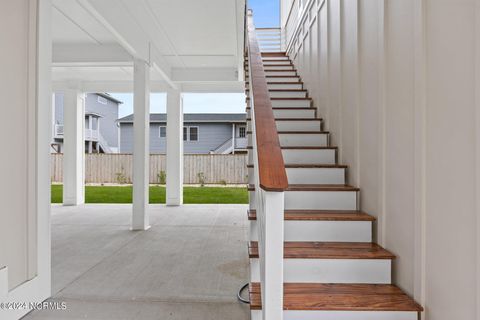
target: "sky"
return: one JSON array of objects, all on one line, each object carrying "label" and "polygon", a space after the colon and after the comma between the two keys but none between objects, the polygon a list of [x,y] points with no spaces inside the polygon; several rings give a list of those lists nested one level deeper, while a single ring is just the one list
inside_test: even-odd
[{"label": "sky", "polygon": [[[245,113],[245,95],[242,93],[184,93],[184,113]],[[256,27],[278,27],[280,23],[280,10],[279,6],[280,0],[248,0],[249,6],[254,12],[254,19]],[[123,117],[133,113],[133,94],[129,93],[109,93],[115,98],[123,102],[119,109],[119,117]],[[151,94],[151,104],[150,113],[166,113],[166,95],[162,93]]]},{"label": "sky", "polygon": [[280,27],[280,0],[248,0],[249,8],[253,10],[253,16],[255,25],[257,28],[274,27]]}]

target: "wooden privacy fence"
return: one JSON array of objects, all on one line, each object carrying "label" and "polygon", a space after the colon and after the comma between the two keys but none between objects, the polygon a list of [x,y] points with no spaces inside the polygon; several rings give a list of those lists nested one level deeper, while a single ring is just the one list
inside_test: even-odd
[{"label": "wooden privacy fence", "polygon": [[[204,182],[208,184],[247,184],[247,154],[225,155],[214,154],[212,155],[202,155],[184,155],[184,184],[195,184],[200,183],[199,174],[204,176]],[[85,154],[85,177],[86,183],[132,183],[132,168],[133,158],[131,154]],[[156,154],[150,156],[150,183],[160,183],[162,179],[162,172],[166,174],[166,155]],[[63,182],[63,154],[51,154],[51,178],[53,182]]]}]

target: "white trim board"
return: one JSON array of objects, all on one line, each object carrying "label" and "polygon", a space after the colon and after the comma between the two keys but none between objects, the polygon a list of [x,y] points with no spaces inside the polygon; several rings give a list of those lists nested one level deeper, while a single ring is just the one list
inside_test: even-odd
[{"label": "white trim board", "polygon": [[8,269],[5,265],[4,267],[0,268],[0,297],[5,297],[8,293]]}]

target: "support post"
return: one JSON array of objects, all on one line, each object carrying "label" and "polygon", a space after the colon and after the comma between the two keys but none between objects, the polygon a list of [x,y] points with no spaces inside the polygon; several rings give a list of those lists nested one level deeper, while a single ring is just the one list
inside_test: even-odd
[{"label": "support post", "polygon": [[148,211],[149,197],[149,136],[150,110],[149,65],[145,61],[136,59],[134,62],[134,137],[133,160],[133,203],[132,226],[132,230],[146,230],[150,228],[149,221]]},{"label": "support post", "polygon": [[85,98],[83,93],[76,89],[68,89],[64,91],[64,149],[63,172],[63,205],[70,206],[78,205],[84,203],[84,177],[85,167],[84,163],[85,151],[84,129],[85,125]]},{"label": "support post", "polygon": [[172,89],[167,92],[167,134],[166,155],[167,159],[166,166],[167,171],[166,198],[166,204],[169,206],[178,206],[183,204],[183,105],[180,91]]}]

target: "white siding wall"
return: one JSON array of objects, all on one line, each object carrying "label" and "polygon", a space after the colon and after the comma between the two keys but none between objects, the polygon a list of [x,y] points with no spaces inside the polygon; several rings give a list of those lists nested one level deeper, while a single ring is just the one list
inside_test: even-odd
[{"label": "white siding wall", "polygon": [[[307,18],[299,23],[302,27],[294,44],[289,47],[289,53],[307,86],[321,117],[325,119],[326,129],[332,131],[332,143],[340,147],[340,161],[349,165],[349,182],[361,187],[361,207],[378,218],[376,240],[399,256],[394,265],[394,281],[426,306],[425,319],[443,320],[456,319],[478,319],[480,310],[479,264],[480,152],[480,0],[317,0],[309,1],[313,6],[306,9]],[[288,12],[291,1],[282,0],[282,13]]]},{"label": "white siding wall", "polygon": [[[0,1],[0,41],[2,45],[0,52],[0,96],[4,98],[2,113],[5,120],[0,129],[1,134],[5,137],[0,158],[0,176],[2,180],[0,187],[0,267],[2,275],[0,282],[0,300],[7,302],[41,302],[50,295],[51,278],[50,259],[50,219],[49,143],[51,139],[51,88],[50,84],[51,40],[51,2],[47,0]],[[21,308],[17,310],[0,309],[0,319],[17,319],[29,311]],[[3,281],[8,271],[8,285]]]}]

